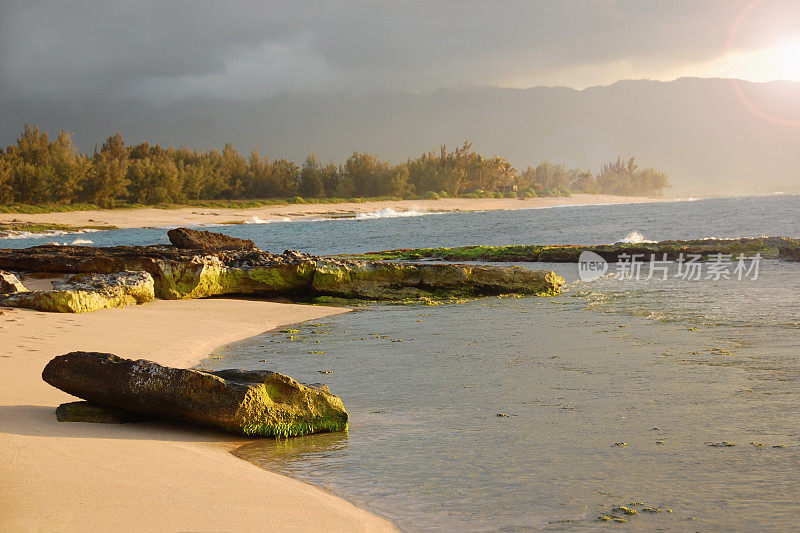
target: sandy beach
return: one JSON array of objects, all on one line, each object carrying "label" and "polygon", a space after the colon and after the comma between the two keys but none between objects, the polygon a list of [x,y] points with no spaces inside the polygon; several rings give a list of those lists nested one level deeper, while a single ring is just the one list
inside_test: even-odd
[{"label": "sandy beach", "polygon": [[573,205],[628,204],[667,201],[663,198],[630,197],[603,195],[577,194],[570,197],[548,197],[525,199],[484,199],[450,198],[435,200],[414,200],[327,204],[293,204],[241,209],[237,208],[200,208],[192,207],[169,209],[146,208],[65,212],[41,214],[0,214],[0,223],[20,222],[27,223],[52,223],[77,226],[104,224],[121,228],[154,227],[260,221],[341,216],[378,212],[383,210],[429,212],[504,210],[543,208]]},{"label": "sandy beach", "polygon": [[217,347],[279,326],[346,312],[342,309],[244,300],[214,299],[183,301],[158,301],[145,305],[81,314],[51,314],[19,309],[5,309],[0,320],[0,531],[128,531],[133,530],[166,531],[281,530],[371,531],[394,530],[393,525],[325,491],[281,475],[268,472],[230,455],[229,451],[247,440],[217,432],[165,422],[117,425],[56,422],[54,407],[73,398],[41,381],[41,370],[52,357],[74,350],[105,351],[125,357],[150,359],[169,366],[193,366]]}]

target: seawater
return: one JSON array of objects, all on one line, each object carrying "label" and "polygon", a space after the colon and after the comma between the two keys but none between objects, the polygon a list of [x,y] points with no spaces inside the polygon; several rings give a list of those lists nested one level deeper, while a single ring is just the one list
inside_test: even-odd
[{"label": "seawater", "polygon": [[[522,265],[556,270],[570,281],[563,295],[553,298],[485,298],[447,306],[365,305],[352,313],[298,326],[299,334],[273,331],[218,350],[202,367],[268,368],[307,382],[324,382],[343,399],[351,417],[349,432],[288,439],[255,441],[239,448],[235,454],[264,467],[314,483],[395,521],[402,529],[451,531],[594,530],[622,527],[637,530],[795,530],[800,496],[800,265],[763,260],[757,280],[626,280],[610,276],[586,283],[578,281],[576,265]],[[800,236],[800,196],[779,196],[628,205],[285,223],[225,227],[226,233],[254,239],[263,249],[291,248],[318,253],[348,253],[391,248],[475,244],[569,244],[615,242],[634,232],[649,240],[775,235]],[[163,229],[91,233],[94,244],[147,244],[164,241]],[[624,525],[599,521],[619,505],[638,510]],[[36,240],[16,239],[2,245],[29,246]]]},{"label": "seawater", "polygon": [[[688,239],[717,237],[796,236],[800,230],[800,194],[779,196],[726,198],[641,204],[564,207],[508,211],[456,212],[406,217],[377,212],[371,216],[353,219],[279,221],[266,224],[218,225],[205,228],[252,240],[262,249],[279,252],[290,249],[319,254],[356,253],[393,248],[442,246],[528,244],[598,244],[618,242],[635,231],[647,240]],[[43,236],[0,240],[0,248],[19,248],[52,242],[70,245],[76,238],[92,240],[96,246],[168,244],[165,228],[146,228],[102,231],[79,235]]]}]

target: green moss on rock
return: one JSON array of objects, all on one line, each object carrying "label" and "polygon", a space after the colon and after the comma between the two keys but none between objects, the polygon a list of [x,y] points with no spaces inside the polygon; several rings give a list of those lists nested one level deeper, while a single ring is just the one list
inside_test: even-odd
[{"label": "green moss on rock", "polygon": [[18,292],[0,299],[0,304],[12,307],[28,308],[46,312],[79,313],[145,303],[154,300],[154,281],[150,274],[143,272],[126,272],[114,274],[81,274],[75,275],[62,282],[55,282],[52,290]]},{"label": "green moss on rock", "polygon": [[304,385],[285,375],[267,371],[222,370],[214,372],[166,367],[149,361],[124,359],[111,354],[88,352],[74,352],[54,358],[47,364],[42,375],[44,380],[65,392],[103,406],[110,406],[133,412],[192,422],[243,435],[283,437],[347,429],[348,417],[340,398],[335,396],[323,385]]}]

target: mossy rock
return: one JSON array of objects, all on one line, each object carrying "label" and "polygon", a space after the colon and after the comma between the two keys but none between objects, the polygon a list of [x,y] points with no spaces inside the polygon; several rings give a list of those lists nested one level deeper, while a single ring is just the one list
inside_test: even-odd
[{"label": "mossy rock", "polygon": [[145,415],[110,406],[104,406],[85,401],[77,401],[60,404],[56,409],[56,417],[59,422],[77,422],[121,424],[135,422],[140,422],[148,419],[149,417]]},{"label": "mossy rock", "polygon": [[154,281],[151,275],[145,272],[131,272],[127,271],[114,274],[76,274],[61,282],[54,283],[52,290],[18,292],[0,299],[0,304],[7,306],[27,308],[48,312],[75,313],[89,312],[101,309],[114,308],[145,303],[154,300]]},{"label": "mossy rock", "polygon": [[42,376],[46,382],[68,393],[96,404],[113,407],[137,413],[190,422],[244,435],[285,437],[347,429],[348,417],[341,400],[320,384],[304,385],[285,375],[267,371],[222,370],[214,372],[166,367],[150,361],[123,359],[112,354],[91,352],[73,352],[55,358],[45,367]]},{"label": "mossy rock", "polygon": [[317,265],[312,285],[314,293],[343,298],[359,298],[377,300],[407,300],[416,298],[474,296],[511,293],[548,295],[558,293],[564,282],[563,278],[552,272],[533,271],[521,268],[504,268],[454,264],[410,264],[354,261],[319,261]]},{"label": "mossy rock", "polygon": [[15,274],[10,272],[0,271],[0,295],[11,294],[21,292],[27,292],[27,290]]}]

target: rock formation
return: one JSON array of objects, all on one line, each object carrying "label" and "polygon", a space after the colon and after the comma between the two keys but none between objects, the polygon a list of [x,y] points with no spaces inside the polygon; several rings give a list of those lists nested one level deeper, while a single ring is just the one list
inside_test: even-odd
[{"label": "rock formation", "polygon": [[0,295],[10,294],[27,291],[27,290],[14,273],[0,271]]},{"label": "rock formation", "polygon": [[783,237],[767,237],[763,238],[720,239],[706,239],[682,241],[663,241],[655,243],[621,243],[591,246],[552,245],[470,246],[450,248],[435,248],[403,249],[374,252],[351,257],[372,260],[418,260],[428,258],[449,261],[522,262],[577,263],[581,254],[585,251],[594,252],[609,262],[616,262],[622,257],[636,255],[638,260],[646,262],[653,258],[659,262],[666,256],[667,260],[676,260],[682,255],[700,255],[702,259],[712,259],[718,254],[728,254],[736,258],[740,253],[750,257],[760,252],[762,259],[775,259],[791,256],[791,250],[800,250],[800,240]]},{"label": "rock formation", "polygon": [[198,298],[230,294],[251,294],[311,297],[323,295],[383,300],[421,296],[477,295],[508,293],[553,294],[558,292],[564,280],[552,273],[531,271],[518,268],[461,266],[440,264],[425,264],[415,265],[316,257],[291,251],[276,254],[255,250],[221,251],[210,253],[177,249],[167,246],[124,247],[39,246],[21,250],[0,250],[0,267],[31,271],[68,273],[85,272],[115,273],[124,270],[138,270],[148,272],[154,279],[156,297],[164,299]]},{"label": "rock formation", "polygon": [[185,249],[211,251],[230,250],[252,250],[256,249],[255,243],[251,240],[240,239],[219,233],[207,231],[189,229],[184,227],[168,230],[168,237],[173,246],[179,249]]},{"label": "rock formation", "polygon": [[19,307],[51,312],[64,312],[77,313],[144,303],[154,300],[154,281],[150,274],[140,271],[125,271],[113,274],[76,274],[69,277],[64,281],[54,282],[52,290],[29,291],[17,292],[0,298],[0,305],[11,307]]},{"label": "rock formation", "polygon": [[780,259],[788,261],[800,261],[800,243],[794,245],[788,244],[779,248],[779,255]]},{"label": "rock formation", "polygon": [[124,359],[111,354],[91,352],[73,352],[55,358],[48,363],[41,375],[46,382],[68,393],[102,406],[109,406],[132,412],[185,421],[249,436],[275,436],[284,437],[347,429],[348,417],[341,400],[321,384],[304,385],[283,374],[265,371],[224,370],[214,372],[166,367],[149,361]]},{"label": "rock formation", "polygon": [[101,423],[111,423],[118,424],[148,420],[149,416],[110,406],[104,406],[85,401],[76,401],[62,404],[56,408],[56,417],[59,422],[78,422]]}]

